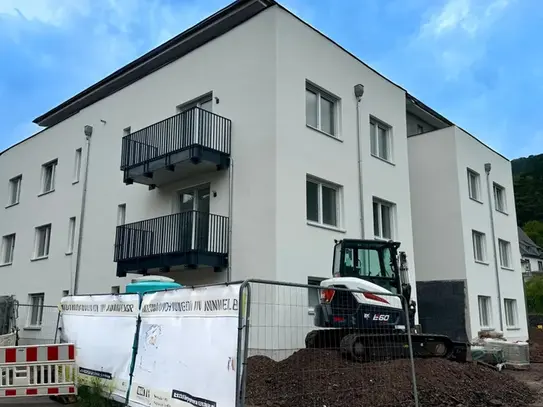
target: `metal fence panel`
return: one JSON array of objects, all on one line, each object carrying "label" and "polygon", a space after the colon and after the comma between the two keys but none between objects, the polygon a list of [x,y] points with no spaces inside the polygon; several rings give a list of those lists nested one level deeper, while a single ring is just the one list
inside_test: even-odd
[{"label": "metal fence panel", "polygon": [[18,312],[17,325],[18,329],[19,345],[34,345],[54,343],[60,343],[59,320],[59,310],[57,306],[44,305],[42,306],[27,304],[19,304]]},{"label": "metal fence panel", "polygon": [[[332,289],[326,292],[332,299],[331,306],[335,326],[349,327],[341,330],[315,326],[316,320],[321,326],[324,315],[314,301],[312,290],[323,291],[317,286],[267,281],[248,281],[242,287],[243,306],[240,312],[240,333],[238,355],[240,362],[238,373],[238,406],[346,406],[418,406],[418,400],[410,335],[404,335],[402,342],[395,342],[390,327],[410,323],[405,320],[407,308],[402,296],[363,292],[344,289]],[[363,311],[358,307],[355,296],[369,300]],[[356,361],[349,357],[350,351],[355,351]],[[363,327],[366,335],[364,340],[359,335]]]}]

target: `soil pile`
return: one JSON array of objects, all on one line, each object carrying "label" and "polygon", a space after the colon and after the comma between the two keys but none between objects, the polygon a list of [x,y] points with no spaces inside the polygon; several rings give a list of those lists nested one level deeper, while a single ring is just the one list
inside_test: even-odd
[{"label": "soil pile", "polygon": [[530,363],[543,363],[543,331],[536,328],[530,328],[529,333],[529,340],[530,348],[529,346],[530,356]]},{"label": "soil pile", "polygon": [[[246,396],[246,405],[258,407],[337,407],[414,406],[409,360],[400,360],[372,363],[355,363],[342,359],[338,352],[315,349],[302,349],[286,359],[278,362],[263,356],[249,357],[247,370],[248,374]],[[416,363],[416,376],[420,405],[427,407],[440,406],[482,407],[491,406],[523,407],[534,401],[534,394],[526,385],[505,374],[471,363],[462,364],[441,359],[418,359]]]}]

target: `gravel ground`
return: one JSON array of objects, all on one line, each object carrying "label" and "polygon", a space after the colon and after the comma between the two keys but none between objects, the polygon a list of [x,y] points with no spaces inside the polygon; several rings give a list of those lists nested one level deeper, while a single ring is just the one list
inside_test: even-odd
[{"label": "gravel ground", "polygon": [[[247,405],[258,407],[338,407],[342,406],[357,407],[414,406],[409,360],[403,360],[363,364],[349,362],[341,358],[337,352],[315,349],[302,349],[283,361],[277,362],[259,355],[248,359]],[[518,381],[510,375],[471,363],[462,364],[441,359],[420,359],[416,361],[417,383],[420,405],[427,407],[448,406],[459,407],[482,407],[493,406],[524,407],[535,401],[535,393],[525,384]]]},{"label": "gravel ground", "polygon": [[530,328],[529,334],[530,352],[530,363],[543,363],[543,331],[536,328]]}]

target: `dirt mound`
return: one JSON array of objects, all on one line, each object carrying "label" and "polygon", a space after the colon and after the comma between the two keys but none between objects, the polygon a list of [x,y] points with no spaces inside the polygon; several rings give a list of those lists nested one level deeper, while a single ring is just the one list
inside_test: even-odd
[{"label": "dirt mound", "polygon": [[543,363],[543,331],[536,328],[530,328],[529,333],[529,341],[530,363]]},{"label": "dirt mound", "polygon": [[[409,360],[401,360],[373,363],[355,363],[344,360],[334,351],[311,349],[304,349],[295,353],[290,357],[279,362],[261,356],[249,357],[246,402],[247,406],[284,407],[339,407],[414,406]],[[534,400],[534,395],[526,386],[509,376],[472,363],[463,364],[440,359],[421,359],[416,361],[416,376],[420,405],[427,407],[437,406],[472,407],[500,406],[517,407],[526,406]]]}]

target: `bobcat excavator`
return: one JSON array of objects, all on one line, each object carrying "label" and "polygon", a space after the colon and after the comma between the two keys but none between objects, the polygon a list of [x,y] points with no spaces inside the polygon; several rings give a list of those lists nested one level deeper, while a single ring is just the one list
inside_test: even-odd
[{"label": "bobcat excavator", "polygon": [[409,349],[412,348],[414,357],[432,357],[447,358],[458,361],[466,361],[468,357],[468,344],[453,341],[448,337],[443,335],[418,333],[414,328],[416,308],[416,304],[411,298],[411,287],[409,283],[407,261],[405,252],[398,252],[400,242],[390,241],[346,239],[335,242],[333,261],[333,277],[320,282],[320,302],[314,309],[314,325],[318,328],[308,333],[305,342],[307,348],[322,348],[339,350],[343,356],[359,362],[384,359],[407,358],[410,354]]}]

